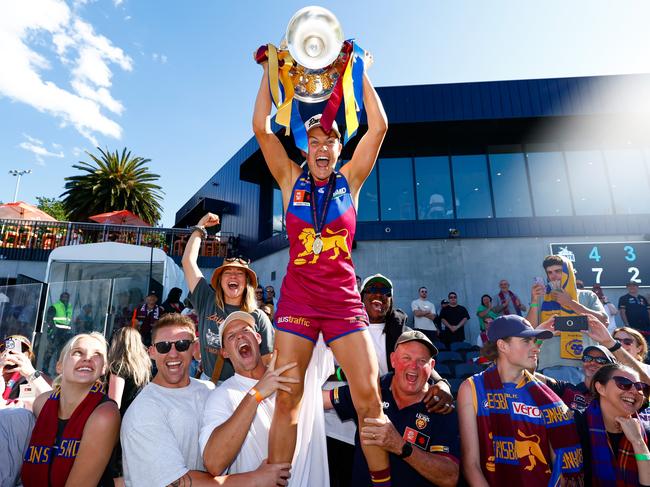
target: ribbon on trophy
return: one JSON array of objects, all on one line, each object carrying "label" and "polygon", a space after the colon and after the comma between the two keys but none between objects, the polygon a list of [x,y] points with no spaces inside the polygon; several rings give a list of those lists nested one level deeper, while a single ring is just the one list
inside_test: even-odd
[{"label": "ribbon on trophy", "polygon": [[[298,74],[300,67],[287,50],[279,49],[272,44],[268,44],[257,50],[256,60],[260,62],[267,59],[269,64],[269,88],[277,113],[275,119],[276,123],[285,128],[285,135],[293,134],[296,146],[303,151],[308,152],[307,136],[300,112],[294,84],[302,75]],[[360,113],[363,107],[363,78],[366,52],[351,39],[344,42],[339,59],[333,64],[337,66],[338,76],[323,112],[321,126],[326,133],[330,131],[342,102],[345,106],[346,129],[343,144],[347,143],[356,133],[359,127]]]}]

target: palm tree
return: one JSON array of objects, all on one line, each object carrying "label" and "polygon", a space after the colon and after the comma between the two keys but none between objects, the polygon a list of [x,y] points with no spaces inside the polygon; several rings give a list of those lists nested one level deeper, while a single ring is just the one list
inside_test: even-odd
[{"label": "palm tree", "polygon": [[65,178],[65,192],[60,196],[64,198],[63,203],[71,221],[85,221],[90,216],[101,213],[126,209],[153,225],[160,219],[161,209],[162,188],[154,183],[161,176],[149,172],[147,165],[151,160],[140,157],[132,157],[125,147],[120,155],[117,150],[113,153],[97,148],[101,155],[99,158],[89,152],[85,153],[92,159],[92,163],[80,161],[72,167],[85,173]]}]

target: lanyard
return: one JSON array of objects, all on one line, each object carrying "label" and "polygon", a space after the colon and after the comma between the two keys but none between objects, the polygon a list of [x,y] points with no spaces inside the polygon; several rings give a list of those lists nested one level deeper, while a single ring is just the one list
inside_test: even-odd
[{"label": "lanyard", "polygon": [[320,237],[324,224],[330,202],[331,202],[335,184],[336,174],[333,172],[330,176],[328,181],[326,194],[322,209],[321,216],[317,215],[316,192],[316,185],[313,176],[309,173],[310,182],[311,186],[310,191],[310,206],[316,237]]}]

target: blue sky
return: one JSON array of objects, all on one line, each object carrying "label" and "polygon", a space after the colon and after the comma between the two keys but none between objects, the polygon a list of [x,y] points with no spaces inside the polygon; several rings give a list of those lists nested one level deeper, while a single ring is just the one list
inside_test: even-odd
[{"label": "blue sky", "polygon": [[[252,51],[263,42],[279,43],[291,14],[309,3],[293,1],[143,0],[0,0],[0,201],[11,201],[16,179],[8,174],[9,169],[31,169],[33,173],[22,178],[19,199],[34,203],[36,196],[56,197],[63,192],[64,178],[76,172],[70,167],[98,145],[113,151],[127,146],[134,154],[152,159],[151,170],[160,175],[165,194],[162,225],[172,226],[176,210],[251,137],[252,109],[261,71],[252,61]],[[375,56],[369,75],[377,86],[650,72],[650,1],[582,1],[460,0],[354,1],[319,2],[338,16],[347,37],[353,37]]]}]

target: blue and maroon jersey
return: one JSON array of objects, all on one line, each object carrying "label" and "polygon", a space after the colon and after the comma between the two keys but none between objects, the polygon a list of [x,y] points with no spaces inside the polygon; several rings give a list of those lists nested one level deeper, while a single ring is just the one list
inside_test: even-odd
[{"label": "blue and maroon jersey", "polygon": [[[304,171],[296,181],[286,213],[286,226],[290,244],[290,257],[285,277],[282,284],[280,300],[278,304],[278,314],[283,315],[283,308],[292,308],[298,304],[305,305],[315,313],[303,312],[318,318],[322,313],[323,317],[348,316],[361,313],[365,315],[356,286],[355,271],[351,256],[352,244],[356,227],[356,211],[346,178],[341,173],[335,173],[335,183],[332,197],[321,232],[323,247],[319,255],[314,254],[312,248],[315,237],[315,233],[310,204],[311,192],[311,185],[308,173]],[[317,215],[321,215],[327,189],[327,182],[321,185],[317,184],[316,194]]]}]

